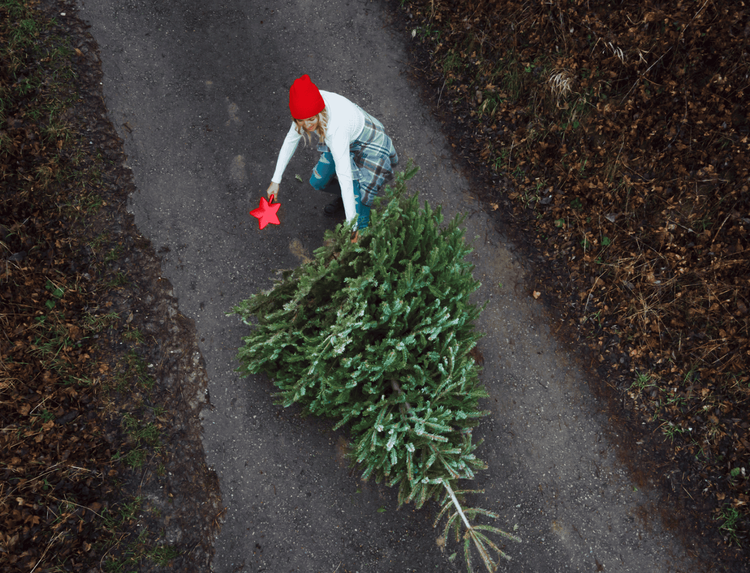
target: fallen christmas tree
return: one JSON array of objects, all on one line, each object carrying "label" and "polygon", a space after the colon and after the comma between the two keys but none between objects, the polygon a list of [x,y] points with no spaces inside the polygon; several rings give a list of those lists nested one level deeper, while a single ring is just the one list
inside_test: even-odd
[{"label": "fallen christmas tree", "polygon": [[458,489],[457,480],[474,478],[474,470],[487,468],[474,454],[471,431],[488,412],[478,410],[478,401],[487,395],[478,378],[478,367],[470,354],[479,336],[473,325],[481,310],[468,299],[480,284],[472,278],[473,265],[464,260],[471,250],[464,241],[460,216],[444,227],[440,209],[420,208],[416,196],[406,197],[406,182],[418,170],[410,166],[398,176],[371,216],[371,224],[352,244],[350,224],[326,232],[325,245],[315,251],[315,260],[285,273],[270,291],[255,294],[232,309],[253,329],[238,353],[243,374],[266,373],[280,390],[278,395],[284,407],[298,402],[307,413],[337,419],[335,430],[349,423],[352,462],[364,468],[361,476],[399,487],[399,505],[413,501],[418,509],[431,498],[443,503],[435,525],[447,514],[445,540],[453,530],[457,543],[464,525],[464,555],[470,571],[472,543],[489,571],[498,567],[491,553],[510,559],[486,534],[491,532],[519,542],[518,538],[492,526],[469,523],[479,515],[496,518],[497,514],[480,508],[462,509],[459,500],[466,492]]}]

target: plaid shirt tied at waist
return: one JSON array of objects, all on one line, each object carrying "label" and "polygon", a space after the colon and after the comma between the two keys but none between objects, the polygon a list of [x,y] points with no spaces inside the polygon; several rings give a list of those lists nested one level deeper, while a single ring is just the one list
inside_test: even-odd
[{"label": "plaid shirt tied at waist", "polygon": [[[350,152],[352,177],[360,183],[361,202],[370,207],[383,185],[392,179],[394,167],[398,164],[398,156],[391,139],[385,132],[383,124],[365,111],[365,124],[362,131],[356,140],[350,144]],[[316,147],[321,153],[329,151],[328,145],[320,144]]]}]

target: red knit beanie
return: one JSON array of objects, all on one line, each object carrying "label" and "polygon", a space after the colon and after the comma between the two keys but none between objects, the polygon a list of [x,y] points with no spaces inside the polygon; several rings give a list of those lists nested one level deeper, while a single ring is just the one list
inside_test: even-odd
[{"label": "red knit beanie", "polygon": [[301,120],[315,116],[325,109],[325,103],[317,87],[312,82],[309,75],[305,74],[294,81],[289,93],[289,105],[292,117]]}]

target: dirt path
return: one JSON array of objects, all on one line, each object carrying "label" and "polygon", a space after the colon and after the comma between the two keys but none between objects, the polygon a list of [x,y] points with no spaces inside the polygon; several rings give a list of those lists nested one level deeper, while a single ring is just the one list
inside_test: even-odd
[{"label": "dirt path", "polygon": [[480,426],[486,442],[477,453],[490,464],[475,484],[487,490],[473,501],[500,514],[499,525],[517,530],[525,543],[506,547],[512,558],[505,571],[582,571],[659,572],[708,570],[688,558],[686,549],[664,527],[657,514],[659,495],[631,476],[621,464],[603,415],[576,360],[554,336],[558,326],[534,297],[524,262],[470,193],[470,184],[454,165],[442,133],[407,77],[408,60],[403,37],[389,30],[390,15],[382,3],[369,0],[286,0],[209,3],[196,1],[136,0],[125,2],[82,0],[78,6],[100,48],[109,115],[122,137],[138,191],[132,195],[130,207],[140,231],[162,256],[162,274],[172,282],[181,312],[194,321],[209,380],[210,408],[202,413],[206,459],[218,475],[227,515],[215,544],[214,570],[223,573],[246,571],[461,571],[461,559],[449,560],[455,546],[439,549],[430,511],[396,510],[395,491],[356,479],[342,460],[345,441],[326,421],[299,418],[297,411],[273,405],[271,382],[259,377],[239,378],[234,357],[246,328],[225,314],[236,302],[269,285],[277,270],[296,266],[321,244],[324,229],[334,224],[321,213],[327,198],[294,180],[297,174],[306,179],[316,155],[302,146],[288,167],[282,187],[282,225],[260,231],[249,214],[271,178],[278,148],[288,127],[287,90],[293,79],[307,72],[321,88],[346,95],[383,121],[403,160],[413,158],[422,170],[413,185],[430,203],[443,205],[447,216],[468,211],[466,238],[473,242],[477,278],[483,283],[477,300],[490,302],[478,326],[487,335],[480,343],[492,414]]}]

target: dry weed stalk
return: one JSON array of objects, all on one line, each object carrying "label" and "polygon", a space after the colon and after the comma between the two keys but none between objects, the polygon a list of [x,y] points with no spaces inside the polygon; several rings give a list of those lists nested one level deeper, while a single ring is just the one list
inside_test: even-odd
[{"label": "dry weed stalk", "polygon": [[621,63],[625,64],[626,60],[624,52],[621,48],[617,47],[610,41],[611,42],[607,42],[607,44],[612,51],[615,56],[621,61]]},{"label": "dry weed stalk", "polygon": [[658,298],[656,291],[648,295],[639,291],[635,305],[635,309],[626,317],[631,323],[636,322],[644,334],[648,333],[648,325],[652,323],[656,325],[656,331],[661,339],[662,327],[665,331],[669,331],[661,318],[664,313],[664,308],[668,305],[654,303],[654,299]]},{"label": "dry weed stalk", "polygon": [[553,95],[554,95],[558,105],[561,99],[562,99],[572,92],[574,80],[572,73],[566,69],[558,69],[552,71],[547,82]]}]

